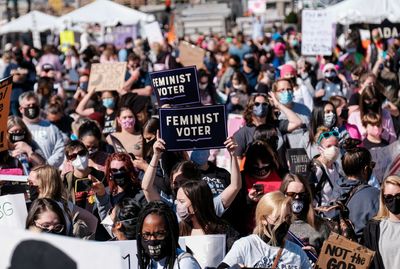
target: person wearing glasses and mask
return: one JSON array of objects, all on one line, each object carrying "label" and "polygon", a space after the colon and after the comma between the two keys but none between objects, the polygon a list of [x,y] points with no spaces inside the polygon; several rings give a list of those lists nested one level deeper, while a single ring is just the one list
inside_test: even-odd
[{"label": "person wearing glasses and mask", "polygon": [[160,268],[171,269],[200,269],[201,267],[193,256],[181,249],[178,242],[179,234],[179,229],[177,217],[173,210],[166,204],[161,201],[152,201],[144,207],[139,216],[137,227],[137,244],[139,269],[156,269]]},{"label": "person wearing glasses and mask", "polygon": [[400,237],[400,177],[395,175],[391,175],[384,180],[381,187],[380,194],[379,210],[376,216],[368,223],[363,232],[363,245],[376,252],[373,261],[373,262],[370,268],[379,269],[399,268],[400,264],[400,257],[399,253],[400,243],[399,239]]},{"label": "person wearing glasses and mask", "polygon": [[323,71],[324,79],[318,82],[315,89],[315,98],[326,101],[332,96],[336,96],[337,95],[347,97],[348,93],[348,86],[343,83],[340,78],[334,64],[329,63],[324,66]]},{"label": "person wearing glasses and mask", "polygon": [[302,241],[305,246],[302,250],[319,253],[322,247],[324,241],[328,238],[330,231],[329,227],[325,223],[316,213],[313,207],[312,200],[312,193],[308,182],[304,179],[294,174],[287,174],[283,180],[280,189],[284,193],[286,197],[290,197],[291,199],[292,216],[293,222],[290,227],[289,231],[295,236]]},{"label": "person wearing glasses and mask", "polygon": [[77,190],[77,180],[87,179],[90,181],[102,181],[104,177],[104,173],[90,166],[89,165],[89,153],[87,149],[83,143],[79,140],[75,140],[67,144],[65,148],[65,154],[67,161],[67,163],[73,167],[72,171],[66,173],[63,177],[63,181],[69,195],[69,199],[75,204],[92,212],[94,204],[94,194],[92,190]]},{"label": "person wearing glasses and mask", "polygon": [[125,198],[128,197],[133,199],[142,207],[147,204],[147,202],[142,190],[140,189],[140,185],[135,168],[132,163],[131,158],[128,154],[122,153],[113,153],[107,159],[105,167],[105,175],[107,186],[106,188],[102,181],[94,181],[92,188],[95,193],[96,203],[101,221],[102,220],[107,217],[107,213],[117,204]]},{"label": "person wearing glasses and mask", "polygon": [[39,198],[33,202],[28,214],[26,222],[26,229],[33,231],[40,232],[56,234],[67,236],[72,236],[72,233],[70,234],[67,233],[66,225],[66,221],[62,210],[59,206],[54,200],[47,198]]},{"label": "person wearing glasses and mask", "polygon": [[[315,139],[318,146],[319,154],[314,157],[311,162],[310,176],[309,178],[310,184],[314,184],[315,192],[314,199],[317,206],[323,208],[328,207],[340,197],[340,185],[342,182],[343,177],[339,172],[339,168],[336,162],[340,154],[339,143],[339,133],[335,130],[331,131],[325,127],[321,127],[317,129],[317,133]],[[326,217],[333,217],[336,213],[331,211],[332,212],[325,212]]]},{"label": "person wearing glasses and mask", "polygon": [[[243,114],[246,124],[246,125],[239,129],[233,136],[238,145],[236,152],[236,155],[241,162],[248,145],[253,142],[253,138],[256,127],[262,124],[270,123],[278,127],[279,131],[283,133],[291,132],[301,126],[302,122],[300,118],[290,109],[285,106],[278,101],[274,94],[269,93],[269,101],[267,95],[258,93],[251,96]],[[287,116],[287,120],[276,120],[273,112],[272,105]]]},{"label": "person wearing glasses and mask", "polygon": [[291,199],[279,191],[275,191],[267,194],[262,197],[257,206],[255,219],[256,225],[253,234],[242,238],[236,241],[221,263],[217,268],[220,269],[227,268],[239,264],[242,266],[253,268],[292,268],[307,269],[311,268],[308,258],[304,251],[297,245],[285,239],[291,223]]}]

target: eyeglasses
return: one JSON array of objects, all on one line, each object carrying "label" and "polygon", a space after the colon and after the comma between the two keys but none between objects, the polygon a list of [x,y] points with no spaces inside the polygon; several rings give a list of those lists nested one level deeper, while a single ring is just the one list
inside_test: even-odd
[{"label": "eyeglasses", "polygon": [[111,172],[114,173],[122,172],[126,172],[128,170],[124,167],[118,169],[114,168],[111,168]]},{"label": "eyeglasses", "polygon": [[76,159],[78,155],[82,157],[87,155],[88,151],[87,153],[87,150],[83,149],[79,151],[79,152],[71,154],[70,153],[67,157],[68,160],[72,161]]},{"label": "eyeglasses", "polygon": [[291,88],[281,88],[283,89],[278,89],[275,91],[280,92],[289,91],[293,91],[293,89]]},{"label": "eyeglasses", "polygon": [[268,106],[268,103],[266,102],[261,102],[263,103],[257,102],[256,103],[255,101],[254,106],[258,106],[257,107],[261,105],[264,106]]},{"label": "eyeglasses", "polygon": [[34,222],[36,227],[46,232],[50,232],[59,233],[63,232],[64,228],[64,225],[60,224],[52,225],[42,225],[36,221]]},{"label": "eyeglasses", "polygon": [[383,200],[384,198],[385,203],[390,203],[394,201],[392,200],[400,200],[400,193],[398,193],[394,195],[391,194],[383,195]]},{"label": "eyeglasses", "polygon": [[318,139],[317,144],[321,144],[320,143],[323,138],[327,138],[326,139],[332,136],[334,136],[338,138],[339,136],[339,132],[335,130],[327,132],[325,132],[321,133]]},{"label": "eyeglasses", "polygon": [[142,238],[146,241],[151,240],[152,237],[157,240],[161,240],[165,239],[165,238],[167,234],[167,232],[165,231],[157,231],[159,232],[150,233],[146,232],[141,234]]},{"label": "eyeglasses", "polygon": [[301,193],[293,192],[287,192],[284,194],[288,197],[295,198],[297,196],[299,196],[301,198],[305,198],[307,196],[306,192],[299,192]]}]

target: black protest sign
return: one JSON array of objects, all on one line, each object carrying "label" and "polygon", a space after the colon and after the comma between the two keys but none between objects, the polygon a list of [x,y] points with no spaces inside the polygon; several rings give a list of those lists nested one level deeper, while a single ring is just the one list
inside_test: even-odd
[{"label": "black protest sign", "polygon": [[388,20],[386,19],[380,24],[370,24],[369,26],[371,33],[373,29],[378,29],[380,35],[383,39],[387,39],[396,38],[400,37],[400,23],[392,23]]},{"label": "black protest sign", "polygon": [[295,148],[291,149],[287,149],[286,157],[288,162],[289,162],[289,167],[290,173],[303,176],[305,178],[309,177],[308,176],[309,169],[308,169],[310,161],[306,152],[304,148]]},{"label": "black protest sign", "polygon": [[335,233],[331,233],[328,239],[324,243],[321,250],[315,269],[337,268],[350,269],[367,269],[370,265],[374,256],[375,252],[346,238]]},{"label": "black protest sign", "polygon": [[195,66],[190,66],[192,67],[188,67],[171,70],[167,70],[155,72],[150,73],[151,84],[156,95],[160,106],[164,104],[179,105],[200,104],[200,100],[198,86],[197,71]]},{"label": "black protest sign", "polygon": [[165,140],[167,150],[172,151],[199,149],[223,148],[227,135],[225,108],[223,105],[216,105],[212,106],[205,106],[182,108],[167,108],[159,110],[160,126],[160,132],[161,138]]}]

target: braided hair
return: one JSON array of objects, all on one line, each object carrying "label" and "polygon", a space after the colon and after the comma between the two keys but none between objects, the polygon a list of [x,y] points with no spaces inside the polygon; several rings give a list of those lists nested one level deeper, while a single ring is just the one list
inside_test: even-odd
[{"label": "braided hair", "polygon": [[174,264],[176,259],[176,249],[180,247],[178,242],[179,236],[179,230],[178,221],[176,215],[172,209],[168,205],[161,201],[152,201],[147,204],[142,210],[139,216],[137,227],[137,232],[136,236],[137,240],[137,244],[139,269],[146,269],[150,263],[150,257],[145,251],[142,245],[142,241],[143,239],[141,235],[145,218],[149,215],[152,214],[162,217],[164,221],[167,234],[165,240],[169,241],[167,243],[168,249],[166,253],[166,263],[167,269],[173,269]]},{"label": "braided hair", "polygon": [[138,217],[141,209],[140,205],[133,199],[127,197],[117,204],[115,210],[115,222],[120,222],[122,226],[120,230],[128,240],[136,240],[136,230],[138,221]]}]

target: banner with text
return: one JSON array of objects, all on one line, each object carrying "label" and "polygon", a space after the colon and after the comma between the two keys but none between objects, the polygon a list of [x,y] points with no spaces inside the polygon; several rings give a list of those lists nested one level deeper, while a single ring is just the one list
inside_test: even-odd
[{"label": "banner with text", "polygon": [[379,32],[380,37],[381,37],[384,39],[389,39],[393,38],[395,39],[399,37],[400,37],[400,23],[394,23],[390,22],[388,19],[384,19],[381,24],[373,24],[369,25],[370,30],[371,32],[375,29],[377,29]]},{"label": "banner with text", "polygon": [[171,70],[167,70],[155,72],[150,73],[150,80],[154,91],[157,97],[159,105],[168,104],[175,105],[200,104],[199,90],[198,87],[197,71],[195,66],[190,66],[192,67],[188,67]]},{"label": "banner with text", "polygon": [[120,62],[116,63],[110,63],[96,64],[92,64],[90,73],[88,91],[94,88],[98,91],[114,91],[122,89],[125,81],[125,77],[127,64],[126,62]]},{"label": "banner with text", "polygon": [[324,10],[302,10],[302,40],[301,49],[302,55],[332,55],[332,50],[335,31],[335,27],[333,21],[328,13]]},{"label": "banner with text", "polygon": [[8,149],[7,136],[7,123],[10,107],[10,100],[12,89],[12,77],[9,77],[2,80],[0,80],[0,152],[4,151]]},{"label": "banner with text", "polygon": [[306,152],[304,148],[294,148],[292,149],[287,149],[286,156],[287,160],[289,163],[289,167],[290,173],[298,175],[300,175],[304,178],[308,178],[309,170],[308,168],[309,166],[310,161]]},{"label": "banner with text", "polygon": [[375,252],[361,245],[335,233],[331,233],[328,239],[324,243],[321,250],[315,269],[337,268],[358,269],[365,269],[369,268],[369,266],[374,256]]},{"label": "banner with text", "polygon": [[175,151],[199,149],[204,149],[223,148],[225,144],[223,144],[227,137],[227,132],[225,111],[225,107],[222,105],[216,105],[212,106],[206,106],[185,108],[173,109],[159,109],[160,127],[160,136],[165,140],[167,150],[171,151]]},{"label": "banner with text", "polygon": [[101,244],[99,242],[87,241],[64,236],[56,235],[45,233],[37,233],[12,229],[0,229],[1,247],[1,251],[0,268],[46,268],[69,269],[85,269],[89,268],[104,269],[122,269],[120,254],[120,249],[116,246]]},{"label": "banner with text", "polygon": [[17,194],[13,195],[8,195],[0,196],[0,225],[3,230],[5,225],[10,228],[25,229],[25,225],[27,216],[28,215],[25,201],[24,194]]}]

